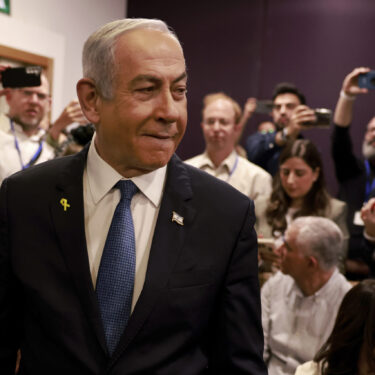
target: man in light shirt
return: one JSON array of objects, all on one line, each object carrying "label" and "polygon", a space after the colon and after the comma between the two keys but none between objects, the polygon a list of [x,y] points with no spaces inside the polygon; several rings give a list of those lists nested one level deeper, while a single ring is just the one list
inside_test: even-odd
[{"label": "man in light shirt", "polygon": [[[7,114],[0,113],[0,185],[3,179],[14,173],[40,163],[54,158],[55,152],[52,143],[57,143],[60,133],[69,125],[75,121],[81,124],[88,123],[84,117],[77,101],[72,101],[62,112],[52,125],[48,131],[50,145],[47,141],[47,134],[46,130],[42,128],[41,124],[50,110],[51,105],[50,86],[46,76],[41,74],[41,82],[40,86],[13,88],[8,88],[0,90],[0,96],[4,95],[6,99],[9,109]],[[0,84],[1,82],[1,72],[9,67],[0,64]]]},{"label": "man in light shirt", "polygon": [[[187,117],[186,93],[187,79],[184,55],[176,35],[161,20],[123,19],[102,26],[87,39],[83,52],[83,77],[77,84],[78,97],[85,116],[97,127],[94,139],[83,151],[73,156],[59,158],[4,179],[0,194],[0,374],[9,374],[13,371],[17,349],[21,348],[20,372],[31,374],[77,375],[94,374],[248,374],[265,375],[267,370],[262,357],[263,344],[253,204],[249,199],[218,179],[183,163],[174,153],[185,132]],[[125,289],[127,293],[123,300],[118,298]]]},{"label": "man in light shirt", "polygon": [[206,96],[203,101],[204,105],[202,113],[202,121],[201,125],[206,145],[206,149],[204,153],[187,160],[186,163],[194,166],[228,183],[250,198],[254,200],[261,195],[269,195],[271,191],[272,178],[269,173],[236,153],[235,147],[242,130],[242,126],[240,122],[241,116],[241,108],[237,102],[223,93],[214,93]]},{"label": "man in light shirt", "polygon": [[296,219],[287,229],[283,243],[278,250],[281,256],[280,270],[263,285],[261,292],[262,310],[262,322],[265,340],[264,358],[268,365],[269,375],[294,374],[296,366],[312,359],[331,332],[339,306],[344,296],[351,286],[337,268],[339,257],[342,251],[343,237],[339,227],[329,219],[321,217],[302,217]]}]

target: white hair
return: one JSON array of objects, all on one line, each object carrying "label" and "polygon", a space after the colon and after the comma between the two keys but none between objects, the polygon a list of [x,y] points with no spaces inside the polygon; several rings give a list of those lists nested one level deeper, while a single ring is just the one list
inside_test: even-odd
[{"label": "white hair", "polygon": [[366,140],[363,140],[362,147],[362,153],[365,159],[372,160],[374,160],[375,158],[375,147],[367,142]]},{"label": "white hair", "polygon": [[125,18],[108,23],[101,27],[88,38],[84,45],[82,58],[83,72],[84,77],[92,79],[95,83],[100,95],[105,99],[112,99],[113,95],[113,85],[116,72],[116,67],[114,57],[116,43],[119,37],[125,33],[137,29],[148,29],[160,31],[173,37],[178,43],[178,38],[165,22],[157,19]]},{"label": "white hair", "polygon": [[313,256],[317,259],[320,266],[323,270],[328,270],[337,265],[343,254],[343,235],[339,227],[330,219],[323,217],[306,216],[295,219],[290,225],[288,229],[297,231],[295,242],[297,247],[307,255]]}]

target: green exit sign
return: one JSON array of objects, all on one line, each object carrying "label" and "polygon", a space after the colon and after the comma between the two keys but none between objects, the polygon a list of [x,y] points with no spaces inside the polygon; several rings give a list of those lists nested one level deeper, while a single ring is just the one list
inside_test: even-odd
[{"label": "green exit sign", "polygon": [[0,12],[8,14],[10,14],[10,0],[0,0]]}]

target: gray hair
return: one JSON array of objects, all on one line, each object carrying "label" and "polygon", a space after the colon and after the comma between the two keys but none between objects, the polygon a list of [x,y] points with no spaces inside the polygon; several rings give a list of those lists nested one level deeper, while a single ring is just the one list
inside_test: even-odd
[{"label": "gray hair", "polygon": [[82,58],[83,72],[84,77],[92,79],[95,83],[100,95],[105,99],[109,100],[113,98],[113,93],[114,81],[116,73],[116,67],[114,57],[116,43],[119,37],[125,33],[137,29],[148,29],[155,30],[171,35],[178,43],[178,38],[170,28],[162,21],[157,19],[125,18],[107,23],[92,34],[87,40],[84,45]]},{"label": "gray hair", "polygon": [[332,220],[322,217],[307,216],[296,218],[290,225],[288,229],[298,230],[295,240],[296,246],[307,255],[313,256],[317,259],[320,266],[323,270],[328,270],[337,265],[343,254],[343,244],[344,242],[343,235],[340,229]]}]

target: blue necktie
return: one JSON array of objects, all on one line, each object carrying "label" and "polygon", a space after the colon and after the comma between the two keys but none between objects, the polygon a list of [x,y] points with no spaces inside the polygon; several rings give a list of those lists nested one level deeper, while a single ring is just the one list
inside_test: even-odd
[{"label": "blue necktie", "polygon": [[115,210],[104,248],[100,264],[96,286],[96,293],[98,300],[108,349],[110,354],[112,355],[125,328],[130,317],[134,283],[136,259],[134,227],[130,207],[132,197],[138,190],[135,184],[130,180],[121,180],[114,186],[120,189],[121,193],[121,199]]}]

